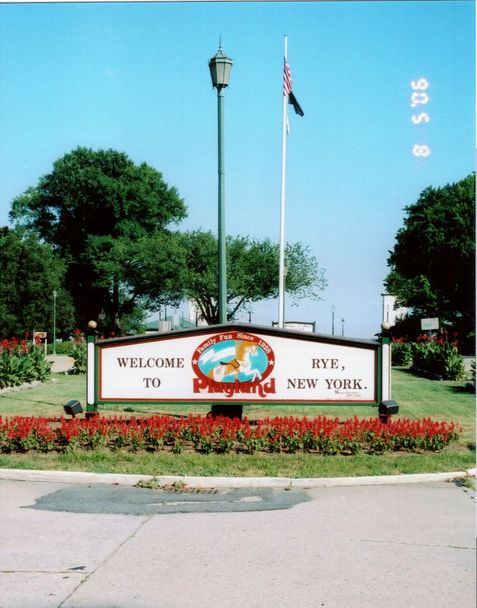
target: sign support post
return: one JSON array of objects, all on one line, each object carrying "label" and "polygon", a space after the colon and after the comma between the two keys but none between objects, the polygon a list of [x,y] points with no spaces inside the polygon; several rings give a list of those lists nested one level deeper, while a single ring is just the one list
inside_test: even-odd
[{"label": "sign support post", "polygon": [[96,331],[97,323],[91,320],[88,324],[88,330],[86,338],[87,357],[86,386],[86,418],[89,418],[97,414],[96,393],[96,363],[95,358],[96,352],[96,348],[95,344],[96,340]]}]

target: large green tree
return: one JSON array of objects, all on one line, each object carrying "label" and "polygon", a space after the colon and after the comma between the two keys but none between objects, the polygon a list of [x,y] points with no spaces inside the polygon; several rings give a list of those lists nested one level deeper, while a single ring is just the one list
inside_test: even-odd
[{"label": "large green tree", "polygon": [[[228,319],[232,319],[253,302],[277,297],[278,293],[279,246],[266,239],[261,241],[244,237],[229,237],[226,242],[227,256],[227,297]],[[185,277],[184,281],[186,296],[197,304],[202,318],[210,324],[218,323],[218,310],[217,301],[218,287],[217,264],[218,247],[216,237],[210,232],[195,231],[186,233],[182,236],[186,257]],[[326,285],[323,269],[319,268],[317,261],[308,248],[298,243],[287,245],[285,252],[286,276],[286,290],[294,304],[303,298],[319,299],[319,293]]]},{"label": "large green tree", "polygon": [[117,277],[121,278],[116,296],[119,300],[122,319],[143,311],[154,311],[167,304],[177,305],[183,299],[185,292],[184,283],[186,279],[187,254],[180,233],[164,230],[140,237],[136,240],[120,239],[107,236],[91,237],[88,242],[88,256],[91,260],[92,267],[97,276],[96,287],[102,287],[106,290],[115,283]]},{"label": "large green tree", "polygon": [[0,231],[0,266],[2,270],[0,274],[0,337],[22,336],[33,331],[47,331],[50,337],[53,332],[53,315],[54,303],[53,292],[56,291],[56,328],[58,336],[68,334],[74,326],[73,307],[69,293],[62,287],[66,268],[64,262],[57,257],[49,245],[39,243],[35,236],[21,235],[4,226]]},{"label": "large green tree", "polygon": [[417,202],[405,208],[406,214],[403,227],[397,232],[395,245],[387,261],[391,270],[384,281],[387,291],[397,296],[400,305],[410,307],[413,314],[419,317],[438,317],[444,322],[466,335],[474,331],[475,325],[475,173],[458,182],[439,188],[430,187],[422,192]]},{"label": "large green tree", "polygon": [[[168,187],[159,172],[145,163],[137,165],[123,153],[112,150],[93,150],[79,147],[55,162],[51,173],[42,177],[36,187],[31,188],[13,201],[10,216],[15,225],[32,231],[52,246],[54,250],[67,264],[66,285],[73,298],[78,323],[83,326],[91,319],[99,319],[103,329],[121,330],[121,319],[131,314],[146,296],[140,283],[134,280],[137,276],[146,250],[151,250],[151,239],[161,239],[162,248],[167,248],[169,242],[166,238],[168,227],[186,216],[186,208],[175,188]],[[170,274],[175,269],[166,268],[166,277],[161,276],[162,266],[156,265],[154,279],[157,289],[167,301],[166,288],[179,287],[180,281],[170,281]],[[178,293],[172,293],[172,300],[178,297]]]}]

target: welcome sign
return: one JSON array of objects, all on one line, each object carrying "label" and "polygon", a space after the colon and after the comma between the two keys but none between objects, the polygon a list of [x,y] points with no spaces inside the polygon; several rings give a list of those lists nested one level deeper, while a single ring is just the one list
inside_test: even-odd
[{"label": "welcome sign", "polygon": [[280,330],[250,325],[228,324],[191,330],[95,341],[88,344],[88,405],[116,402],[179,403],[221,403],[318,404],[322,403],[375,405],[386,396],[383,386],[383,373],[389,373],[382,365],[383,353],[380,341],[354,340],[287,330]]}]

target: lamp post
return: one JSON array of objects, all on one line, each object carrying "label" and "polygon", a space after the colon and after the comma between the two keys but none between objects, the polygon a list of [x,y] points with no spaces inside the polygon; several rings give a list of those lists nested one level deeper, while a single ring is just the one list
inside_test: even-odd
[{"label": "lamp post", "polygon": [[345,320],[343,317],[341,320],[342,329],[341,332],[342,337],[344,337],[344,326]]},{"label": "lamp post", "polygon": [[331,309],[332,315],[332,334],[334,337],[335,331],[335,327],[334,323],[335,317],[335,312],[336,310],[335,305],[332,305]]},{"label": "lamp post", "polygon": [[56,304],[57,292],[55,288],[53,291],[53,355],[56,355]]},{"label": "lamp post", "polygon": [[223,51],[220,44],[218,51],[209,61],[209,66],[213,87],[217,89],[218,109],[218,255],[219,260],[218,269],[219,288],[218,297],[218,313],[219,323],[227,323],[226,276],[226,252],[225,229],[224,194],[224,161],[223,112],[224,89],[228,86],[233,62]]}]

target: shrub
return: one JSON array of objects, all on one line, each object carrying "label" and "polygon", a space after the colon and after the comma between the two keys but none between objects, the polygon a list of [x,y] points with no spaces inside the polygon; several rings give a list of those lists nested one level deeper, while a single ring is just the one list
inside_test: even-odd
[{"label": "shrub", "polygon": [[[56,354],[59,355],[71,355],[74,347],[74,342],[70,340],[66,340],[61,342],[57,342],[55,346]],[[53,344],[48,344],[48,354],[53,354]]]},{"label": "shrub", "polygon": [[403,342],[393,342],[392,347],[392,365],[394,366],[409,367],[412,363],[412,347],[411,343]]},{"label": "shrub", "polygon": [[72,358],[73,356],[74,362],[73,369],[72,373],[77,374],[86,374],[87,368],[87,344],[85,340],[83,335],[80,330],[75,330],[74,335],[73,347],[71,353]]},{"label": "shrub", "polygon": [[72,356],[74,360],[73,371],[74,374],[86,374],[87,362],[87,352],[86,343],[84,342],[79,344],[75,344],[72,351]]},{"label": "shrub", "polygon": [[423,340],[413,346],[413,366],[417,371],[434,378],[449,380],[461,380],[464,376],[464,362],[463,357],[459,354],[457,349],[454,345],[447,341],[439,341]]},{"label": "shrub", "polygon": [[52,363],[46,360],[43,348],[33,347],[29,353],[29,360],[32,366],[32,371],[33,379],[41,382],[45,382],[49,378],[51,371]]},{"label": "shrub", "polygon": [[5,339],[0,342],[0,388],[12,387],[35,381],[45,382],[49,377],[51,372],[51,363],[46,360],[43,349],[39,348],[25,340],[18,341],[15,337],[9,340]]}]

